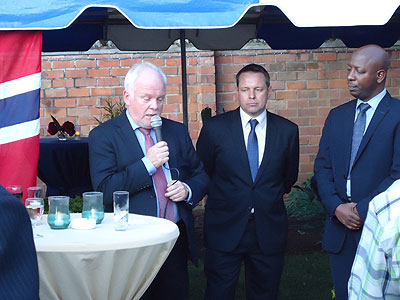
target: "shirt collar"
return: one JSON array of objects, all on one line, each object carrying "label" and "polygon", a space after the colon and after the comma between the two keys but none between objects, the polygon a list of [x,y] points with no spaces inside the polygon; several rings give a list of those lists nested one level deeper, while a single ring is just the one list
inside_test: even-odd
[{"label": "shirt collar", "polygon": [[380,102],[386,94],[386,90],[384,87],[383,91],[366,102],[363,101],[359,99],[357,101],[357,107],[362,103],[368,103],[371,107],[375,111]]},{"label": "shirt collar", "polygon": [[249,115],[240,107],[240,115],[243,129],[244,128],[245,128],[251,119],[256,119],[261,127],[262,128],[264,128],[266,124],[266,119],[267,117],[266,110],[265,110],[259,115],[255,118],[253,118]]},{"label": "shirt collar", "polygon": [[135,121],[133,119],[129,113],[127,109],[126,112],[126,114],[129,122],[133,130],[135,130],[140,127],[142,126],[137,125]]}]

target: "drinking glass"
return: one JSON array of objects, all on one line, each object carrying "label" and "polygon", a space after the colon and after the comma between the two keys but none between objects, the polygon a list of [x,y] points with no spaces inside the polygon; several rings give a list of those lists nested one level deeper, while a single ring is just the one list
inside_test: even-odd
[{"label": "drinking glass", "polygon": [[18,185],[9,185],[11,186],[7,186],[6,189],[9,193],[13,195],[20,201],[22,201],[22,197],[23,193],[22,186]]},{"label": "drinking glass", "polygon": [[100,224],[104,218],[103,196],[103,192],[86,192],[84,193],[83,194],[83,202],[82,217],[85,218],[90,219],[94,219],[96,220],[96,224]]},{"label": "drinking glass", "polygon": [[44,207],[44,202],[42,198],[27,198],[25,201],[25,207],[26,207],[31,220],[32,228],[33,226],[34,237],[42,237],[42,236],[34,232],[36,227],[36,225],[41,219],[43,215]]},{"label": "drinking glass", "polygon": [[115,230],[119,231],[123,231],[127,229],[128,228],[129,208],[129,192],[127,191],[116,191],[113,193],[114,215],[114,220]]},{"label": "drinking glass", "polygon": [[32,187],[28,187],[27,190],[27,198],[43,198],[43,191],[42,187],[36,186]]},{"label": "drinking glass", "polygon": [[69,196],[48,196],[49,205],[49,209],[47,221],[51,229],[67,229],[71,221],[70,217],[69,208]]}]

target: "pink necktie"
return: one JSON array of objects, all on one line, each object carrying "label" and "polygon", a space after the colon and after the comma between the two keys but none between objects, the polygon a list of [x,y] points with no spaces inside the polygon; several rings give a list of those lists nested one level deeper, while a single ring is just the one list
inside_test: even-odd
[{"label": "pink necktie", "polygon": [[[153,175],[153,177],[156,188],[159,204],[160,213],[160,217],[167,219],[175,223],[175,216],[173,202],[167,198],[165,196],[167,186],[167,182],[162,166],[161,166],[156,169],[156,171]],[[139,131],[145,136],[145,145],[146,151],[155,144],[150,134],[151,129],[145,129],[147,128],[138,127]]]}]

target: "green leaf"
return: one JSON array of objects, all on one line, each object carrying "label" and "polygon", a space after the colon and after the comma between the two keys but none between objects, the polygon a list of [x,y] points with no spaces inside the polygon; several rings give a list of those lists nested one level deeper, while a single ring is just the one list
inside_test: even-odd
[{"label": "green leaf", "polygon": [[62,128],[62,127],[55,117],[51,115],[51,119],[52,118],[57,130],[61,132],[63,131]]}]

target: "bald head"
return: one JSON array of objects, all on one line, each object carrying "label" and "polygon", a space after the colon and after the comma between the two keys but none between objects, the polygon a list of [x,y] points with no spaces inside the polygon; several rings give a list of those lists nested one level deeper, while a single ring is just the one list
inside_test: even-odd
[{"label": "bald head", "polygon": [[348,84],[350,92],[353,96],[366,102],[384,90],[387,72],[389,65],[389,57],[386,51],[379,46],[375,45],[366,45],[354,52],[352,56],[349,65]]},{"label": "bald head", "polygon": [[389,61],[389,55],[384,49],[377,45],[367,45],[360,48],[352,54],[355,55],[360,55],[364,56],[368,59],[369,63],[371,63],[375,65],[377,69],[376,70],[382,69],[386,71],[388,70],[390,62]]}]

